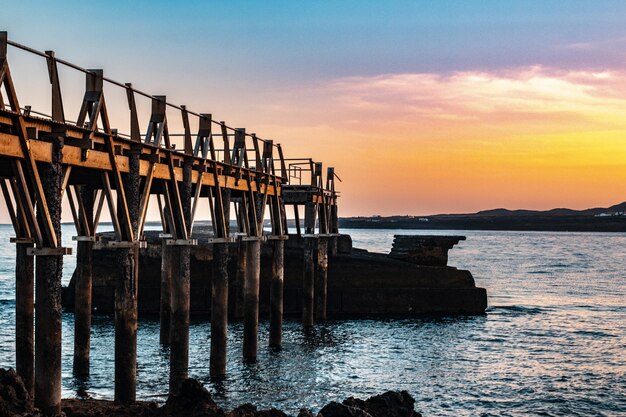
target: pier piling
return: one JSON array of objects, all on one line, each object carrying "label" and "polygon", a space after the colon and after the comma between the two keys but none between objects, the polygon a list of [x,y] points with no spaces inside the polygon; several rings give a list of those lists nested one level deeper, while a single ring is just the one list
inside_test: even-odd
[{"label": "pier piling", "polygon": [[[179,395],[182,382],[188,377],[189,350],[190,278],[190,258],[192,242],[189,235],[191,222],[192,176],[192,165],[194,161],[190,158],[186,158],[183,165],[183,180],[179,190],[180,207],[178,217],[181,223],[178,232],[183,241],[172,247],[171,306],[170,341],[170,394]],[[173,184],[171,188],[175,189],[179,185]]]},{"label": "pier piling", "polygon": [[216,227],[219,236],[223,238],[224,242],[217,242],[213,245],[212,278],[211,313],[211,341],[210,364],[210,376],[216,378],[222,378],[226,373],[227,332],[228,318],[228,303],[229,281],[228,273],[229,251],[229,233],[231,194],[228,190],[221,191],[216,189],[216,219],[220,227]]},{"label": "pier piling", "polygon": [[170,235],[163,235],[162,240],[161,255],[161,270],[160,293],[160,343],[166,345],[170,345],[170,328],[171,324],[170,320],[171,316],[171,275],[172,269],[171,246],[167,244],[166,239],[173,237]]},{"label": "pier piling", "polygon": [[[40,164],[39,169],[39,176],[48,211],[37,211],[37,218],[39,223],[50,222],[53,234],[44,241],[45,247],[37,248],[35,263],[35,385],[35,405],[47,416],[53,416],[60,413],[61,397],[61,348],[62,326],[61,284],[63,265],[63,253],[57,245],[61,242],[61,200],[63,173],[62,166],[63,152],[63,137],[56,135],[52,135],[52,160],[50,164]],[[45,218],[48,213],[49,219]]]},{"label": "pier piling", "polygon": [[270,289],[270,318],[269,341],[269,346],[275,348],[280,348],[282,345],[282,331],[283,309],[283,292],[284,270],[284,240],[281,239],[272,241],[272,259]]},{"label": "pier piling", "polygon": [[34,257],[28,254],[29,249],[33,249],[33,243],[26,241],[16,241],[16,336],[15,340],[16,354],[16,371],[20,375],[31,398],[34,396]]},{"label": "pier piling", "polygon": [[[93,247],[94,243],[93,236],[84,236],[77,236],[76,273],[75,296],[75,322],[74,341],[73,374],[79,378],[87,377],[90,372],[90,349],[92,294]],[[93,187],[84,184],[78,191],[83,212],[82,216],[86,219],[93,219],[94,191]]]},{"label": "pier piling", "polygon": [[245,242],[246,250],[245,254],[246,258],[246,273],[243,287],[244,303],[244,324],[243,347],[243,357],[248,360],[255,360],[257,355],[258,338],[259,300],[260,270],[260,240],[256,239]]},{"label": "pier piling", "polygon": [[139,244],[135,237],[138,233],[140,201],[140,151],[135,147],[128,154],[129,171],[125,182],[121,183],[121,177],[117,179],[119,183],[117,203],[118,207],[119,223],[125,225],[120,231],[118,237],[129,246],[115,249],[120,272],[116,281],[114,308],[115,312],[115,387],[114,398],[116,403],[133,403],[136,399],[137,336],[138,316],[137,293],[139,269]]},{"label": "pier piling", "polygon": [[119,274],[116,281],[114,306],[115,314],[115,377],[114,396],[115,402],[124,404],[134,402],[136,398],[136,352],[137,330],[137,288],[138,266],[138,248],[125,249],[115,249],[119,270]]},{"label": "pier piling", "polygon": [[171,247],[172,271],[171,305],[170,348],[170,393],[176,395],[179,393],[180,384],[187,378],[188,374],[189,340],[189,319],[190,285],[189,263],[190,259],[189,253],[191,248],[187,245],[181,245]]},{"label": "pier piling", "polygon": [[211,304],[211,342],[210,365],[210,373],[211,377],[221,377],[225,375],[226,371],[227,326],[228,316],[228,243],[215,243],[213,246],[213,270]]},{"label": "pier piling", "polygon": [[327,237],[319,236],[317,244],[315,274],[315,288],[314,292],[315,296],[315,307],[316,311],[315,316],[316,321],[320,322],[326,320],[327,302],[327,288],[328,266],[328,246],[329,240]]},{"label": "pier piling", "polygon": [[237,321],[243,319],[244,311],[243,290],[246,273],[246,242],[244,242],[240,239],[237,246],[237,265],[233,291],[234,298],[233,302],[234,306],[234,317]]},{"label": "pier piling", "polygon": [[302,322],[304,327],[310,327],[314,325],[315,297],[315,268],[316,270],[315,254],[316,238],[309,236],[304,236],[303,263],[303,285],[302,314]]}]

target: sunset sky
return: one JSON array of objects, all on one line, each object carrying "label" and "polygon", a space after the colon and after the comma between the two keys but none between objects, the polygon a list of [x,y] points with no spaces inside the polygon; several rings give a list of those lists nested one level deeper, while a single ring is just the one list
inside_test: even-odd
[{"label": "sunset sky", "polygon": [[[557,207],[584,208],[610,205],[626,200],[626,2],[618,1],[300,1],[165,1],[39,2],[22,0],[3,2],[0,11],[0,30],[7,30],[11,39],[40,50],[53,49],[59,57],[89,68],[104,68],[105,75],[154,94],[165,94],[173,101],[281,143],[288,157],[309,156],[335,167],[342,180],[340,216],[469,212],[496,207],[542,209]],[[22,102],[49,113],[47,74],[43,60],[29,60],[12,48],[9,57]],[[68,75],[61,80],[71,93],[64,98],[68,119],[78,112],[84,80]]]}]

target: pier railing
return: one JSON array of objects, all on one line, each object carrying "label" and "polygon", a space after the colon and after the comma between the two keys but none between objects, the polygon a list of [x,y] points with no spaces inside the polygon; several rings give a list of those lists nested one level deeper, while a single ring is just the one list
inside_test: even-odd
[{"label": "pier railing", "polygon": [[[63,257],[71,251],[61,246],[61,215],[63,198],[67,198],[77,232],[77,249],[74,372],[77,377],[88,376],[91,309],[92,250],[117,250],[115,302],[116,341],[115,398],[119,403],[135,401],[135,386],[139,249],[145,246],[143,235],[150,207],[155,202],[163,228],[161,341],[170,344],[170,392],[176,394],[187,375],[189,345],[190,247],[199,245],[193,234],[193,224],[201,216],[200,204],[208,205],[213,232],[207,243],[212,245],[212,327],[210,373],[216,377],[225,373],[229,245],[238,240],[238,256],[245,261],[243,357],[255,359],[257,351],[260,255],[260,244],[268,240],[273,252],[270,345],[281,346],[283,252],[288,233],[286,203],[296,208],[298,234],[301,235],[298,206],[305,206],[303,324],[314,324],[313,276],[319,273],[325,290],[327,240],[337,236],[337,195],[334,168],[328,168],[324,182],[322,164],[309,159],[286,159],[280,144],[213,118],[213,114],[199,112],[169,102],[165,96],[148,94],[131,85],[105,77],[102,69],[86,69],[57,57],[53,51],[41,52],[9,40],[6,32],[0,32],[0,185],[16,235],[17,255],[16,297],[17,369],[44,414],[54,415],[59,412],[61,344],[60,287]],[[9,65],[9,47],[45,60],[50,89],[37,94],[51,97],[51,107],[44,109],[22,104]],[[85,86],[77,117],[67,117],[67,93],[61,86],[60,68],[84,75]],[[115,232],[115,241],[102,241],[96,231],[107,211]],[[319,320],[325,318],[325,294],[316,311]],[[229,231],[231,217],[237,218],[238,234]],[[125,97],[123,105],[107,100],[115,94]],[[33,334],[34,289],[36,288],[37,312]],[[268,216],[272,232],[264,233],[263,226]],[[313,266],[316,251],[318,267]],[[127,121],[118,124],[120,115]],[[144,128],[139,121],[148,120]]]}]

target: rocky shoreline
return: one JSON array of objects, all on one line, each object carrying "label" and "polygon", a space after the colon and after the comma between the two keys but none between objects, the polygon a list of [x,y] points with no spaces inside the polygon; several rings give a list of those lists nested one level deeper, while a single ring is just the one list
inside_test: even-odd
[{"label": "rocky shoreline", "polygon": [[[244,404],[230,411],[223,410],[213,400],[209,392],[196,379],[187,379],[183,384],[180,395],[169,397],[165,404],[160,406],[155,402],[139,401],[131,405],[118,405],[108,400],[80,399],[62,399],[62,415],[69,417],[177,417],[181,416],[192,417],[290,417],[278,409],[258,410],[253,404]],[[414,408],[415,400],[405,391],[389,391],[365,400],[349,397],[341,403],[332,402],[324,406],[317,415],[306,409],[301,409],[297,417],[422,417]],[[13,369],[5,370],[0,368],[0,417],[37,417],[42,416],[34,406],[20,378]]]}]

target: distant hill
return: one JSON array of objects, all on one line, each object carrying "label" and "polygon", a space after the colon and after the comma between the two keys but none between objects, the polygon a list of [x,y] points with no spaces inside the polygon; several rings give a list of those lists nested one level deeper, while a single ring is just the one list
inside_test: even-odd
[{"label": "distant hill", "polygon": [[480,211],[475,213],[459,214],[442,214],[427,216],[426,217],[460,216],[553,216],[561,216],[596,215],[604,213],[615,213],[626,212],[626,202],[625,202],[605,208],[592,208],[581,210],[576,210],[565,208],[556,208],[544,211],[538,210],[528,210],[522,209],[512,210],[504,208],[499,208]]},{"label": "distant hill", "polygon": [[626,232],[626,201],[606,208],[593,208],[582,210],[576,210],[565,208],[557,208],[543,211],[537,210],[512,210],[501,208],[466,214],[442,214],[427,216],[383,216],[340,218],[340,227],[349,228],[434,229],[473,230],[568,231],[591,231]]}]

